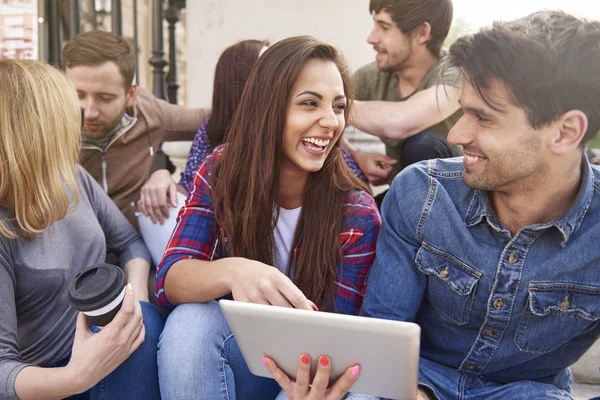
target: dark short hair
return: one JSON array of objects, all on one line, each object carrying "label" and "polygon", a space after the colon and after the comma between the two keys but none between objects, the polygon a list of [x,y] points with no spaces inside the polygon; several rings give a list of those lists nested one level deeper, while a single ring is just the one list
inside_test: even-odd
[{"label": "dark short hair", "polygon": [[542,11],[514,21],[494,23],[492,27],[483,29],[478,33],[461,37],[450,48],[446,68],[457,66],[485,103],[490,107],[497,110],[496,105],[487,93],[491,79],[498,79],[509,92],[511,102],[524,110],[532,127],[538,129],[551,123],[570,110],[581,110],[588,118],[588,128],[581,143],[583,145],[595,136],[600,128],[600,22],[583,20],[560,11]]},{"label": "dark short hair", "polygon": [[389,13],[396,25],[404,34],[408,34],[412,32],[425,22],[429,23],[431,27],[431,40],[426,44],[430,52],[436,56],[440,55],[442,45],[449,32],[453,17],[453,7],[452,0],[370,0],[369,10],[371,14],[383,11]]},{"label": "dark short hair", "polygon": [[124,86],[127,91],[132,85],[136,69],[136,56],[133,48],[129,41],[108,31],[94,30],[77,35],[66,43],[62,52],[63,68],[71,68],[80,65],[97,65],[112,61],[117,65],[124,79]]}]

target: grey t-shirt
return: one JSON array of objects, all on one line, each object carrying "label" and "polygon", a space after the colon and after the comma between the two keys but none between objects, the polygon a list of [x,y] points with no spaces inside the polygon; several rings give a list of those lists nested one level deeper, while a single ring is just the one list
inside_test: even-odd
[{"label": "grey t-shirt", "polygon": [[[424,78],[416,90],[407,97],[401,97],[398,92],[398,73],[381,71],[377,67],[377,63],[373,62],[362,67],[355,72],[354,76],[357,88],[356,99],[363,101],[405,101],[416,93],[430,88],[439,84],[455,87],[461,87],[461,75],[459,70],[455,68],[446,69],[442,76],[442,69],[445,61],[446,53],[442,51],[442,56]],[[391,175],[392,179],[401,169],[401,158],[403,141],[392,139],[380,138],[385,145],[387,155],[399,161]],[[462,110],[460,109],[446,119],[428,129],[441,135],[446,139],[450,130],[462,115]]]},{"label": "grey t-shirt", "polygon": [[[78,164],[77,169],[80,200],[78,206],[63,219],[52,224],[45,232],[27,240],[21,237],[8,239],[0,235],[0,399],[18,399],[14,390],[15,378],[19,371],[27,365],[50,366],[69,357],[73,341],[77,313],[68,303],[68,289],[75,275],[89,265],[104,262],[107,248],[118,254],[122,266],[132,258],[151,259],[142,239],[92,177]],[[7,220],[7,210],[0,207],[0,219]]]}]

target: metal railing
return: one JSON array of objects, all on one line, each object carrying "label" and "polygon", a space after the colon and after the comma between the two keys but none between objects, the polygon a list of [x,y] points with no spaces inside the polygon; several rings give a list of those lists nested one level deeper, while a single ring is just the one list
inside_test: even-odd
[{"label": "metal railing", "polygon": [[[61,65],[61,51],[65,38],[69,39],[80,33],[83,27],[82,15],[81,11],[83,2],[87,2],[86,4],[92,29],[98,28],[98,20],[110,14],[111,26],[111,31],[118,35],[123,35],[122,0],[40,0],[40,7],[41,14],[46,22],[45,26],[42,54],[41,58],[45,58],[48,62],[57,65]],[[153,69],[153,92],[155,96],[177,105],[177,95],[179,87],[177,83],[177,42],[175,34],[176,26],[181,19],[181,10],[186,7],[186,0],[152,0],[152,55],[148,61]],[[138,36],[138,0],[132,0],[133,12],[133,44],[136,55],[139,49]],[[166,20],[168,24],[169,42],[169,61],[166,60],[163,42],[163,24]],[[164,73],[167,66],[169,67],[168,73]]]}]

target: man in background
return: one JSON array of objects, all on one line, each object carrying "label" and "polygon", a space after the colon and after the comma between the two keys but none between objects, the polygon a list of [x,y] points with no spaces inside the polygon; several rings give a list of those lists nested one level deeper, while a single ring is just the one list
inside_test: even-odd
[{"label": "man in background", "polygon": [[387,157],[377,153],[361,153],[348,147],[351,153],[371,183],[376,184],[388,183],[401,170],[408,165],[425,159],[450,157],[460,155],[459,151],[448,144],[446,139],[448,132],[460,116],[458,98],[460,91],[459,72],[455,69],[451,69],[440,75],[445,56],[442,45],[448,33],[453,17],[453,6],[451,0],[371,0],[369,8],[374,20],[374,26],[367,40],[377,52],[376,61],[362,67],[355,73],[357,92],[353,113],[353,125],[362,131],[381,138],[385,145]]},{"label": "man in background", "polygon": [[104,189],[131,223],[137,228],[136,203],[140,196],[140,189],[146,182],[155,151],[163,141],[192,140],[196,131],[209,113],[207,109],[181,107],[157,98],[134,83],[136,56],[130,43],[125,39],[108,32],[95,30],[77,35],[65,45],[62,55],[66,75],[75,85],[84,113],[84,125],[82,131],[83,143],[80,161],[82,165]]}]

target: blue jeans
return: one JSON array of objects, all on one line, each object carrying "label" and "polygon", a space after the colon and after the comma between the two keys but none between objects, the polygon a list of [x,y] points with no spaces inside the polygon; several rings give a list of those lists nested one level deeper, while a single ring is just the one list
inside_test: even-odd
[{"label": "blue jeans", "polygon": [[[421,357],[419,368],[419,386],[428,388],[430,398],[438,400],[553,400],[574,400],[569,393],[550,384],[524,380],[505,384],[498,383],[482,378],[475,378],[464,375],[455,369],[434,362]],[[377,397],[361,395],[351,395],[346,400],[377,400]]]},{"label": "blue jeans", "polygon": [[[67,398],[71,400],[97,400],[104,399],[151,400],[160,400],[160,392],[158,381],[157,361],[156,357],[158,341],[165,322],[165,317],[156,305],[145,302],[140,302],[142,309],[145,328],[145,339],[141,346],[123,363],[119,367],[90,390],[81,394]],[[61,364],[66,366],[67,360]]]},{"label": "blue jeans", "polygon": [[419,369],[419,384],[431,388],[439,400],[453,399],[466,400],[498,400],[511,399],[544,400],[548,399],[565,400],[573,400],[569,393],[550,384],[527,380],[517,381],[504,384],[495,382],[479,377],[470,377],[459,372],[455,369],[434,362],[421,357]]},{"label": "blue jeans", "polygon": [[178,305],[168,318],[158,345],[158,365],[161,394],[164,400],[179,399],[275,399],[280,390],[279,385],[272,379],[256,376],[250,372],[217,302],[213,301],[206,303],[192,303]]}]

